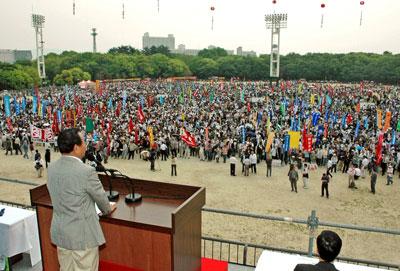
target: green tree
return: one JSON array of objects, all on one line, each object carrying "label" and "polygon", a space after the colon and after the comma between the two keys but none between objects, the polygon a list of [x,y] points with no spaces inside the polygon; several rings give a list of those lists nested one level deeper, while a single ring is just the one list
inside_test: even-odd
[{"label": "green tree", "polygon": [[169,57],[171,57],[171,53],[168,47],[162,45],[157,47],[155,46],[153,46],[149,48],[147,47],[142,50],[142,54],[150,56],[150,55],[159,54],[163,54]]},{"label": "green tree", "polygon": [[73,76],[71,72],[72,71],[67,70],[63,70],[61,73],[61,74],[56,75],[54,79],[54,83],[57,85],[63,85],[67,84],[69,85],[73,85]]},{"label": "green tree", "polygon": [[131,55],[140,54],[140,51],[136,49],[129,45],[122,45],[118,47],[114,47],[108,50],[108,53],[111,54],[122,54]]},{"label": "green tree", "polygon": [[156,53],[158,54],[151,55],[150,58],[150,62],[152,67],[154,71],[154,74],[152,74],[156,77],[163,76],[161,77],[166,77],[168,73],[168,65],[169,59],[167,56],[160,53]]},{"label": "green tree", "polygon": [[211,49],[204,49],[198,52],[198,56],[205,58],[210,58],[214,60],[216,60],[220,57],[224,57],[228,55],[226,50],[222,48],[218,47]]},{"label": "green tree", "polygon": [[209,78],[209,77],[218,75],[218,67],[217,62],[212,59],[208,58],[198,57],[193,57],[189,62],[189,67],[190,69],[193,73],[195,75],[199,78],[204,79]]}]

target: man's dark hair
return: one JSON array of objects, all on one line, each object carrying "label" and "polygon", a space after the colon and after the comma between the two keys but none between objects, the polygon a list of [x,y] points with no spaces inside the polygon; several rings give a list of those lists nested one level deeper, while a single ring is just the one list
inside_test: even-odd
[{"label": "man's dark hair", "polygon": [[61,153],[69,153],[73,151],[75,145],[81,146],[83,143],[79,135],[80,130],[77,128],[68,128],[70,129],[65,129],[61,131],[58,137],[57,141],[58,147]]},{"label": "man's dark hair", "polygon": [[317,238],[317,247],[319,252],[320,258],[326,261],[327,262],[331,262],[339,255],[342,245],[342,241],[340,237],[335,232],[327,230],[326,230],[321,232],[321,233]]}]

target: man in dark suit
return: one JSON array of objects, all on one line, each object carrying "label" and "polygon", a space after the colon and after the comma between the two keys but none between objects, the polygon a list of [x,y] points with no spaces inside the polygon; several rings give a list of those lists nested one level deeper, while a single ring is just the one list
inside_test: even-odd
[{"label": "man in dark suit", "polygon": [[342,241],[340,237],[336,233],[332,231],[324,230],[317,238],[317,250],[320,256],[320,261],[316,265],[306,264],[299,264],[295,267],[294,271],[338,271],[333,264],[334,259],[339,255],[342,245]]},{"label": "man in dark suit", "polygon": [[75,128],[62,130],[59,135],[57,141],[62,157],[49,165],[47,185],[53,206],[53,214],[50,232],[52,243],[57,246],[57,253],[61,271],[68,270],[81,271],[79,270],[94,271],[98,270],[99,256],[98,246],[104,244],[105,240],[95,208],[95,203],[97,204],[103,215],[109,215],[115,208],[115,206],[111,207],[102,185],[95,170],[95,168],[84,164],[81,159],[84,157],[86,150],[85,142],[81,133]]}]

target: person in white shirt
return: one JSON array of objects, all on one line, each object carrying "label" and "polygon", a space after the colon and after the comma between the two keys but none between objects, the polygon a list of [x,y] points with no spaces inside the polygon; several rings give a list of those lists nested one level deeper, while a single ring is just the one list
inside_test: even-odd
[{"label": "person in white shirt", "polygon": [[244,176],[249,176],[249,170],[251,162],[248,156],[245,156],[243,163],[244,165]]},{"label": "person in white shirt", "polygon": [[250,161],[252,173],[256,173],[255,174],[257,173],[256,167],[257,161],[257,156],[253,150],[250,156]]},{"label": "person in white shirt", "polygon": [[361,169],[362,173],[360,174],[362,174],[362,178],[365,178],[366,176],[366,172],[368,168],[369,162],[369,161],[365,155],[364,158],[362,161],[362,165]]},{"label": "person in white shirt", "polygon": [[235,166],[237,162],[237,160],[235,156],[231,156],[230,159],[230,175],[232,176],[236,176],[235,173]]},{"label": "person in white shirt", "polygon": [[361,175],[361,171],[360,168],[356,167],[355,170],[354,179],[357,180],[358,180]]}]

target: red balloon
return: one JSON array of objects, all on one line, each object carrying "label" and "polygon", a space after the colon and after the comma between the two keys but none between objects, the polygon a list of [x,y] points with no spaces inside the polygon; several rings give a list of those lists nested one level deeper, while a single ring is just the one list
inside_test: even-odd
[{"label": "red balloon", "polygon": [[211,7],[211,11],[214,11],[215,9],[215,7]]},{"label": "red balloon", "polygon": [[321,4],[321,8],[325,8],[325,4]]},{"label": "red balloon", "polygon": [[360,5],[364,5],[364,3],[366,2],[362,1],[361,0]]},{"label": "red balloon", "polygon": [[275,3],[278,1],[274,0],[272,2],[273,4],[277,4]]}]

